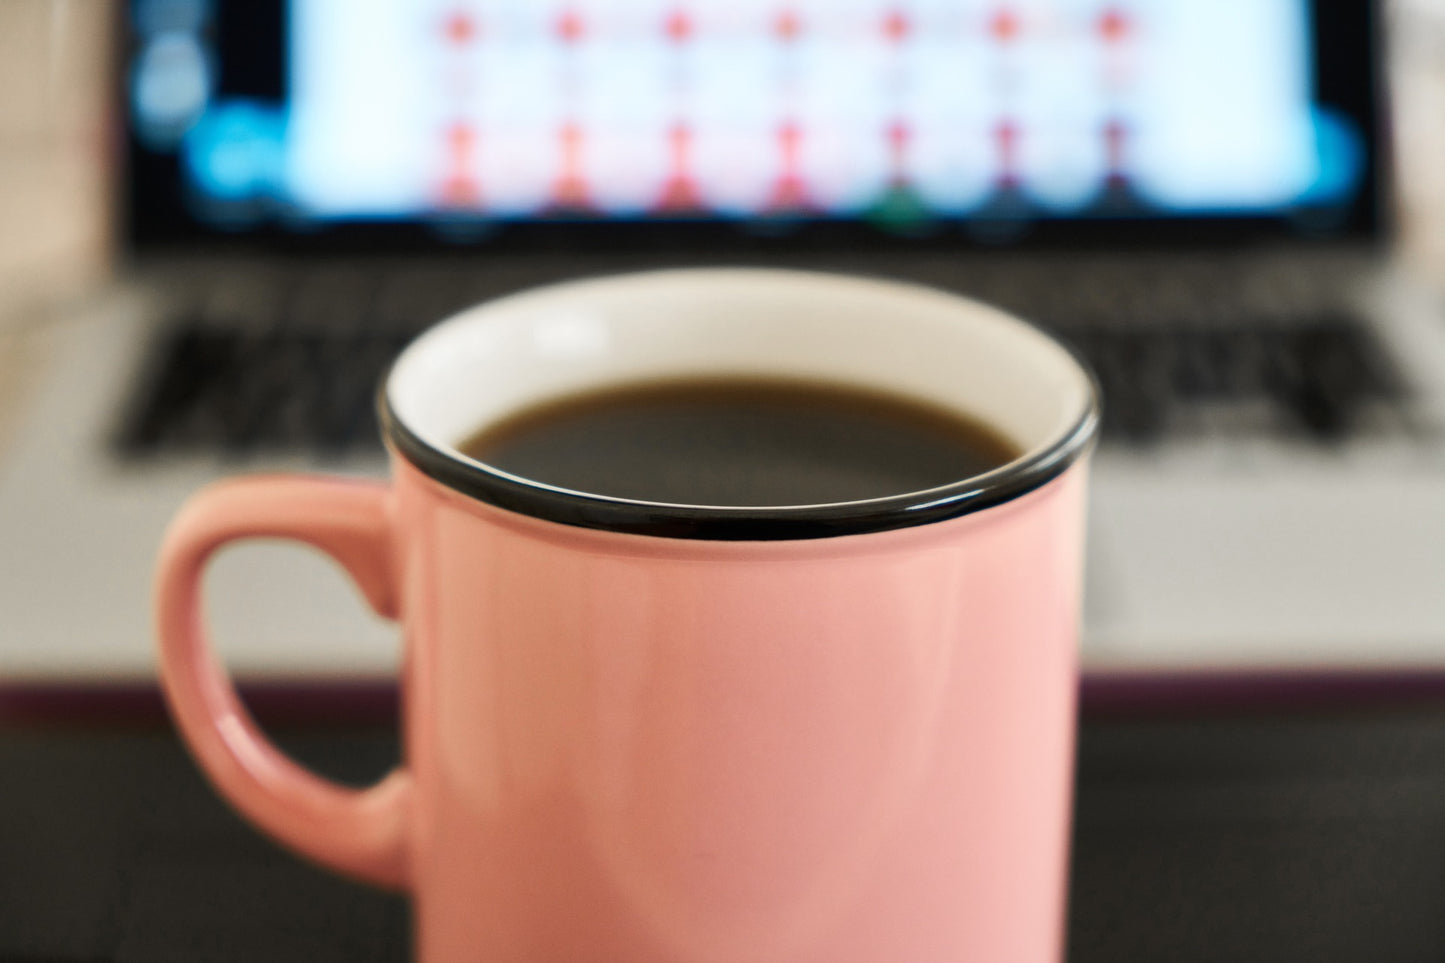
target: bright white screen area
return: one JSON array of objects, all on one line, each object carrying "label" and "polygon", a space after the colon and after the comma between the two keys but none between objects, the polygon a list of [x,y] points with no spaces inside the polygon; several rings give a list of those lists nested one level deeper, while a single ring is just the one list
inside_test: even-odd
[{"label": "bright white screen area", "polygon": [[292,0],[288,15],[290,96],[279,135],[276,193],[302,217],[389,219],[443,214],[494,217],[861,217],[879,213],[962,218],[1006,203],[1046,216],[1086,216],[1106,208],[1142,215],[1273,212],[1301,201],[1323,178],[1318,117],[1313,107],[1309,9],[1306,0],[903,0],[710,0],[676,3],[653,0]]}]

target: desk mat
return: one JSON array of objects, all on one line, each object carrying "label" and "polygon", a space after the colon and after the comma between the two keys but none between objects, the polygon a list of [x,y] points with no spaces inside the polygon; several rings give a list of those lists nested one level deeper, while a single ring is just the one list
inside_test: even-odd
[{"label": "desk mat", "polygon": [[[1071,961],[1352,961],[1440,961],[1445,953],[1445,704],[1389,710],[1184,718],[1086,719],[1080,737],[1069,940]],[[409,920],[405,900],[339,880],[284,853],[249,829],[210,793],[173,735],[160,723],[19,723],[0,725],[0,961],[7,963],[196,963],[363,963],[408,960]],[[394,731],[370,724],[287,725],[273,733],[295,757],[336,778],[361,784],[388,769],[398,756]]]}]

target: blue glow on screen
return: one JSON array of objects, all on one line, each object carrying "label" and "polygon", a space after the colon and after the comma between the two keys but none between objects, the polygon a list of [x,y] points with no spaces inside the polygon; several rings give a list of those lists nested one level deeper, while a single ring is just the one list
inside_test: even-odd
[{"label": "blue glow on screen", "polygon": [[1349,120],[1313,104],[1308,0],[1045,0],[1014,4],[992,0],[734,0],[677,4],[604,0],[292,0],[288,9],[290,103],[281,106],[213,100],[206,61],[173,46],[139,56],[131,93],[141,129],[176,131],[198,205],[264,199],[288,222],[415,219],[867,218],[881,223],[965,219],[1004,207],[1036,217],[1255,215],[1347,202],[1360,187],[1364,142]]},{"label": "blue glow on screen", "polygon": [[203,38],[211,16],[210,4],[202,0],[141,0],[133,9],[133,28],[139,44],[128,85],[138,137],[154,149],[163,150],[173,149],[188,129],[200,119],[210,102],[214,80],[213,58]]},{"label": "blue glow on screen", "polygon": [[285,178],[286,120],[283,112],[267,105],[246,100],[228,100],[210,109],[189,129],[185,137],[185,157],[192,182],[207,197],[229,202],[284,196],[288,190]]}]

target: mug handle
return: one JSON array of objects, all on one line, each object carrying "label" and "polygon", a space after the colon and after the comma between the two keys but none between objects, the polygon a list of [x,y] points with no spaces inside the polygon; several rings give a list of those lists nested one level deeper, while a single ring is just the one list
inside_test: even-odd
[{"label": "mug handle", "polygon": [[223,545],[239,539],[275,537],[299,541],[326,552],[347,570],[379,616],[395,619],[399,611],[393,563],[389,488],[375,483],[297,476],[264,476],[219,483],[193,496],[171,524],[160,551],[154,600],[162,684],[172,715],[200,765],[217,790],[254,823],[292,849],[345,874],[388,888],[407,887],[409,818],[412,781],[405,769],[398,769],[370,788],[357,790],[315,776],[280,753],[259,730],[211,648],[202,620],[201,578],[208,559]]}]

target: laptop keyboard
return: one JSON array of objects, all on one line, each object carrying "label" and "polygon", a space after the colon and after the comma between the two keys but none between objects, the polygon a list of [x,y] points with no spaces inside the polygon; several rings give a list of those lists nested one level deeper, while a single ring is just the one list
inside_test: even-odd
[{"label": "laptop keyboard", "polygon": [[1104,437],[1125,443],[1149,444],[1174,435],[1208,432],[1281,432],[1331,443],[1379,426],[1381,414],[1404,399],[1404,386],[1380,342],[1359,319],[1343,314],[1327,314],[1282,322],[1195,326],[1154,325],[1144,329],[1101,326],[1059,332],[1088,360],[1099,382],[1105,405]]},{"label": "laptop keyboard", "polygon": [[[1104,439],[1118,445],[1145,446],[1173,438],[1215,434],[1285,434],[1329,443],[1366,433],[1388,421],[1406,392],[1383,346],[1361,320],[1347,314],[1327,313],[1281,320],[1179,325],[1059,324],[1055,330],[1093,366],[1104,396]],[[170,454],[220,454],[237,457],[259,454],[302,453],[324,458],[375,453],[380,445],[375,409],[376,388],[390,361],[424,325],[422,321],[378,327],[275,323],[262,330],[196,318],[175,322],[156,340],[117,438],[119,452],[130,459]]]},{"label": "laptop keyboard", "polygon": [[119,448],[124,455],[223,453],[233,455],[295,451],[338,457],[380,447],[375,405],[376,388],[388,365],[412,336],[409,332],[357,332],[276,328],[260,335],[210,324],[182,323],[169,330],[155,345],[150,377],[141,380],[135,406],[120,433]]}]

